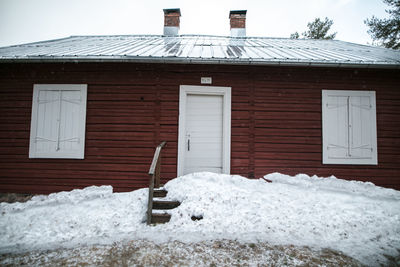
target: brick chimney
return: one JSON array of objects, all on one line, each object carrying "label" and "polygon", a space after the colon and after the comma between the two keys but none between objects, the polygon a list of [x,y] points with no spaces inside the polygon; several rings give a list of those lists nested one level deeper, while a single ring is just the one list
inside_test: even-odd
[{"label": "brick chimney", "polygon": [[230,21],[231,37],[245,37],[246,35],[246,16],[247,10],[232,10],[229,15]]},{"label": "brick chimney", "polygon": [[176,9],[163,9],[164,13],[164,29],[163,34],[167,36],[176,36],[179,34],[180,20],[181,13],[179,8],[174,8]]}]

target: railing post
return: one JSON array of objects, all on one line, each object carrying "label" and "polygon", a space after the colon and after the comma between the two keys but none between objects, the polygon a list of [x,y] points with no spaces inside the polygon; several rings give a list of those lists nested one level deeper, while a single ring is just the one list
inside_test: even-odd
[{"label": "railing post", "polygon": [[154,184],[154,174],[152,175],[150,175],[149,188],[148,195],[148,201],[147,218],[147,225],[150,225],[151,223],[152,208],[153,204],[153,200]]},{"label": "railing post", "polygon": [[159,188],[160,186],[160,178],[161,162],[161,155],[160,153],[157,163],[155,173],[155,188]]}]

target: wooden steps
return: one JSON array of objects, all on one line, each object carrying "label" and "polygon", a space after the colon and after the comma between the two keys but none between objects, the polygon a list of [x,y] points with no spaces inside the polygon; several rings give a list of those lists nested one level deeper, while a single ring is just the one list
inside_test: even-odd
[{"label": "wooden steps", "polygon": [[[151,224],[155,224],[166,223],[170,221],[171,216],[167,211],[175,208],[179,206],[181,202],[175,201],[164,200],[161,198],[165,198],[168,192],[164,189],[154,189],[153,194],[152,208],[151,217]],[[156,213],[155,210],[159,210]],[[156,199],[153,198],[158,198]]]},{"label": "wooden steps", "polygon": [[147,225],[161,223],[165,223],[170,221],[171,215],[167,211],[175,208],[179,206],[181,202],[175,201],[164,200],[167,195],[167,192],[160,183],[161,163],[161,150],[165,145],[167,141],[162,141],[156,148],[151,165],[149,171],[149,183],[148,204],[147,211],[146,215],[147,219],[146,221]]},{"label": "wooden steps", "polygon": [[153,196],[154,197],[166,197],[167,193],[167,191],[162,189],[154,189]]},{"label": "wooden steps", "polygon": [[154,213],[152,213],[151,224],[156,224],[169,222],[171,217],[171,215],[167,213],[160,214]]},{"label": "wooden steps", "polygon": [[176,201],[172,201],[158,200],[153,200],[153,209],[167,210],[176,208],[177,207],[180,205],[180,202]]}]

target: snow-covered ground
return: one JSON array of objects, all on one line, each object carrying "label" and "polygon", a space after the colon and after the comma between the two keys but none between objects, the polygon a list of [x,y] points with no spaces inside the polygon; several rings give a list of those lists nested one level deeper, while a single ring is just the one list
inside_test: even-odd
[{"label": "snow-covered ground", "polygon": [[[312,177],[302,174],[293,177],[275,173],[266,175],[265,178],[274,182],[269,183],[262,179],[251,180],[240,176],[230,175],[220,175],[204,172],[179,177],[167,183],[165,187],[168,191],[168,199],[177,200],[183,204],[171,211],[172,217],[170,223],[154,226],[148,226],[144,223],[147,204],[147,188],[127,193],[113,193],[111,186],[93,187],[43,196],[38,196],[25,203],[0,203],[0,253],[49,249],[64,247],[71,248],[93,244],[109,245],[116,241],[127,240],[147,240],[159,243],[174,241],[192,243],[213,240],[234,240],[245,243],[267,242],[273,245],[284,245],[307,246],[315,248],[328,248],[340,251],[368,265],[386,264],[387,255],[397,257],[400,253],[400,192],[375,186],[370,183],[340,180],[333,177],[326,178]],[[190,220],[192,215],[203,216],[203,220],[195,221]]]}]

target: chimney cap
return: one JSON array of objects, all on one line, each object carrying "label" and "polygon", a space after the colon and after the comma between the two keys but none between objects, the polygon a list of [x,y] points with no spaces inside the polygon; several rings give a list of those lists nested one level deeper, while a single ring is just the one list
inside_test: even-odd
[{"label": "chimney cap", "polygon": [[232,15],[246,15],[247,11],[248,10],[231,10],[229,14],[229,19],[231,16]]},{"label": "chimney cap", "polygon": [[180,8],[174,8],[172,9],[163,9],[165,15],[173,13],[178,13],[180,17],[181,15]]}]

